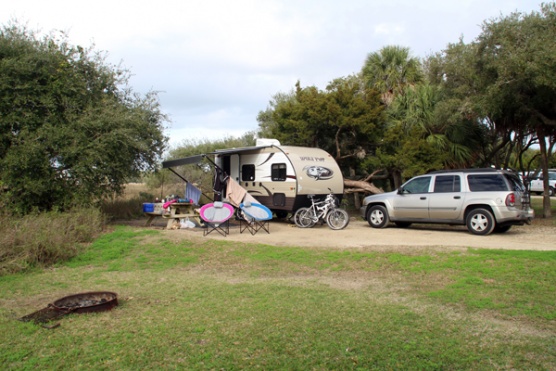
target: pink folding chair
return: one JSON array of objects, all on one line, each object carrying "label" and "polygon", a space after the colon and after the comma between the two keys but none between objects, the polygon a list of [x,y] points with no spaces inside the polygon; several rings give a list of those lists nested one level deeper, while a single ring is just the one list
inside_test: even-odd
[{"label": "pink folding chair", "polygon": [[200,217],[206,226],[203,233],[204,237],[214,231],[216,231],[222,235],[225,236],[229,234],[229,219],[234,215],[234,209],[232,205],[218,201],[204,205],[199,211]]}]

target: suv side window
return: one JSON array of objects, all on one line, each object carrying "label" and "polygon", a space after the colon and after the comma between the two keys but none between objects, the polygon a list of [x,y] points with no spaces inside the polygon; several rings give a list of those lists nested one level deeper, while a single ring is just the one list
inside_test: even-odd
[{"label": "suv side window", "polygon": [[422,177],[416,178],[411,180],[403,186],[403,191],[409,193],[428,193],[431,177],[429,176],[425,176],[427,177]]},{"label": "suv side window", "polygon": [[508,187],[505,180],[503,175],[499,174],[472,174],[467,177],[469,185],[470,192],[478,192],[501,191],[508,191]]},{"label": "suv side window", "polygon": [[435,179],[434,192],[437,193],[456,192],[460,192],[461,188],[461,181],[459,175],[438,175]]}]

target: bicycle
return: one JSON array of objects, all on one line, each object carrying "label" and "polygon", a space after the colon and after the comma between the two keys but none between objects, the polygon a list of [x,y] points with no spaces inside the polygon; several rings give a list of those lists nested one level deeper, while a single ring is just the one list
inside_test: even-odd
[{"label": "bicycle", "polygon": [[315,201],[315,195],[309,195],[311,202],[311,206],[307,207],[303,207],[297,210],[294,215],[294,223],[301,228],[307,228],[312,227],[320,220],[325,221],[329,227],[334,230],[340,230],[346,227],[349,222],[349,214],[344,210],[337,207],[337,198],[331,193],[326,196],[325,200]]}]

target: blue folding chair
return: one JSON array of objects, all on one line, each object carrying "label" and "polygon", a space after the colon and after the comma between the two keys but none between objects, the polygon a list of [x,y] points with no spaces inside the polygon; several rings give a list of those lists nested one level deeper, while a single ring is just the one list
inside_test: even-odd
[{"label": "blue folding chair", "polygon": [[244,217],[240,221],[240,233],[243,233],[243,231],[248,230],[254,236],[259,230],[263,230],[269,233],[269,222],[272,218],[272,211],[265,206],[259,203],[252,203],[247,201],[240,204],[240,208]]}]

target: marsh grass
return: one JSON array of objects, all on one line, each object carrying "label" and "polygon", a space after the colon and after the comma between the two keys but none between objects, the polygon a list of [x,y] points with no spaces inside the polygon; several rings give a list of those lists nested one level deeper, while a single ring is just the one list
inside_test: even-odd
[{"label": "marsh grass", "polygon": [[[281,247],[197,238],[176,243],[167,239],[163,231],[119,227],[94,241],[85,252],[54,269],[0,277],[0,363],[7,369],[256,369],[509,369],[554,369],[556,365],[555,286],[556,258],[554,252],[508,251],[473,249],[461,252],[410,253],[392,252]],[[109,290],[119,293],[120,305],[110,312],[64,317],[58,329],[48,330],[33,324],[17,322],[15,318],[38,309],[59,297],[88,290]]]}]

